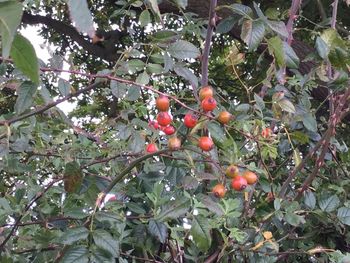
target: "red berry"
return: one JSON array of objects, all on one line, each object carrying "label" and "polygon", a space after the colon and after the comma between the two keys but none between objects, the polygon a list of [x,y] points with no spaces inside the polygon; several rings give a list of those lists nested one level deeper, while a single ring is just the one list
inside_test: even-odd
[{"label": "red berry", "polygon": [[168,97],[162,95],[160,96],[156,99],[156,106],[158,110],[163,111],[168,111],[170,103]]},{"label": "red berry", "polygon": [[210,137],[202,136],[204,137],[200,137],[198,142],[198,146],[204,151],[209,151],[213,148],[214,144],[211,138]]},{"label": "red berry", "polygon": [[211,111],[215,109],[217,105],[216,100],[212,97],[207,97],[204,99],[203,100],[201,104],[203,110],[206,111]]},{"label": "red berry", "polygon": [[236,191],[240,191],[244,190],[247,186],[247,181],[244,177],[240,176],[237,176],[232,179],[231,184],[232,188],[236,190]]},{"label": "red berry", "polygon": [[160,112],[157,116],[157,120],[159,124],[159,125],[163,126],[167,126],[171,123],[172,119],[170,115],[166,112]]},{"label": "red berry", "polygon": [[153,127],[155,129],[159,129],[159,125],[157,121],[153,120],[154,121],[149,121],[149,125],[148,123],[149,127]]},{"label": "red berry", "polygon": [[164,128],[163,127],[163,132],[167,135],[171,135],[175,133],[176,131],[175,127],[171,125],[168,126]]},{"label": "red berry", "polygon": [[266,139],[270,137],[272,133],[272,130],[270,128],[267,128],[263,129],[263,130],[261,134],[262,137]]},{"label": "red berry", "polygon": [[192,128],[196,126],[197,122],[197,117],[194,115],[190,113],[189,113],[185,115],[184,120],[184,125],[188,128]]},{"label": "red berry", "polygon": [[157,151],[158,151],[158,150],[157,146],[153,143],[151,143],[147,145],[146,148],[146,152],[149,153],[153,153]]}]

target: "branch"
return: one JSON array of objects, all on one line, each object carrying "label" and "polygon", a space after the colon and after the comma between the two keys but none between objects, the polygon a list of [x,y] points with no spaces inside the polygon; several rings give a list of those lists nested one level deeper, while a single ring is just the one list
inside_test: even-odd
[{"label": "branch", "polygon": [[209,16],[209,20],[208,25],[204,48],[202,58],[202,79],[201,83],[203,87],[204,86],[208,85],[208,71],[209,57],[211,42],[215,25],[216,25],[216,14],[215,9],[217,5],[217,0],[210,0]]},{"label": "branch", "polygon": [[[90,54],[94,55],[108,61],[116,61],[119,56],[116,51],[115,47],[109,49],[103,46],[96,45],[91,42],[78,32],[73,26],[69,25],[64,22],[56,20],[48,16],[34,15],[25,12],[23,13],[22,22],[25,24],[34,25],[38,24],[42,24],[54,30],[58,33],[62,35],[70,37],[72,40],[78,44],[86,51]],[[113,31],[113,34],[115,34],[114,41],[120,38],[120,37],[125,34],[118,31]]]},{"label": "branch", "polygon": [[286,26],[288,34],[287,43],[290,45],[293,39],[293,27],[294,21],[297,17],[297,13],[300,8],[300,7],[302,0],[293,0],[292,3],[289,14],[289,19]]},{"label": "branch", "polygon": [[333,8],[332,13],[331,24],[331,28],[334,29],[336,28],[337,13],[338,5],[338,0],[334,0],[333,5],[332,3]]},{"label": "branch", "polygon": [[30,207],[42,197],[55,183],[63,179],[60,178],[58,179],[56,179],[49,183],[46,187],[42,192],[38,192],[36,196],[27,204],[22,213],[16,220],[10,232],[6,237],[2,243],[0,245],[0,250],[1,252],[8,241],[9,241],[11,237],[17,230],[21,220],[24,216],[26,211],[27,212],[30,208]]}]

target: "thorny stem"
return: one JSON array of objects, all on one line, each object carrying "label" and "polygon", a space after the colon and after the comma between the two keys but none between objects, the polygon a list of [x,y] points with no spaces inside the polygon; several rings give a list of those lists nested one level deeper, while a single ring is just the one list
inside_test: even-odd
[{"label": "thorny stem", "polygon": [[214,30],[214,29],[216,25],[216,11],[215,11],[217,4],[217,0],[210,0],[209,19],[206,37],[205,42],[205,44],[202,56],[202,79],[201,83],[203,87],[204,86],[208,85],[208,72],[209,56],[211,43]]},{"label": "thorny stem", "polygon": [[293,0],[292,3],[289,13],[289,19],[286,26],[288,34],[287,43],[290,45],[293,40],[293,27],[294,21],[297,17],[298,10],[300,9],[301,4],[302,0]]}]

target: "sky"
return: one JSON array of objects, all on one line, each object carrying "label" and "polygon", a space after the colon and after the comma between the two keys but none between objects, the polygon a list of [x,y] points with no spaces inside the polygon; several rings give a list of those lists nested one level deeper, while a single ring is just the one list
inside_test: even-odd
[{"label": "sky", "polygon": [[[52,45],[49,46],[45,41],[45,39],[38,34],[38,31],[40,27],[36,26],[27,26],[27,27],[21,30],[21,34],[29,40],[33,46],[36,52],[37,57],[46,63],[48,63],[51,57],[50,53],[50,49],[54,51],[54,46]],[[64,102],[59,104],[58,107],[60,109],[65,113],[67,114],[72,111],[75,106],[75,103],[71,103],[67,101]],[[67,73],[63,73],[59,76],[65,80],[69,80],[69,74]],[[70,68],[68,64],[64,62],[63,66],[64,70]]]}]

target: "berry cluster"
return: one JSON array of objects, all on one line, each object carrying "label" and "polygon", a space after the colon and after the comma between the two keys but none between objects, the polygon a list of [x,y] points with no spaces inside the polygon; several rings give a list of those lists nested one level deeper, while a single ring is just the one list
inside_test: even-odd
[{"label": "berry cluster", "polygon": [[[161,95],[156,100],[156,107],[159,111],[155,120],[150,122],[149,125],[155,129],[159,129],[167,135],[174,135],[177,129],[171,124],[172,118],[168,112],[170,106],[170,102],[168,96]],[[256,183],[258,179],[256,174],[248,170],[244,171],[242,175],[240,175],[238,166],[231,165],[226,168],[226,175],[232,179],[231,185],[234,190],[241,191],[245,189],[248,184],[251,185]],[[212,112],[217,107],[217,103],[213,96],[214,94],[213,90],[211,86],[205,86],[200,89],[199,96],[201,108],[205,114]],[[204,151],[209,151],[213,149],[214,143],[212,139],[208,136],[201,136],[198,140],[197,144],[200,149]],[[198,116],[192,112],[189,112],[184,116],[183,123],[188,129],[193,129],[198,123]],[[223,125],[227,125],[233,117],[228,111],[221,111],[216,118],[218,122]],[[169,149],[176,150],[181,147],[181,141],[177,136],[173,136],[168,139],[168,145]],[[222,183],[216,184],[212,190],[215,196],[222,198],[226,192],[226,187]],[[157,146],[153,143],[151,143],[146,146],[146,153],[152,153],[158,151]],[[263,135],[264,138],[269,137],[272,131],[266,128]]]}]

